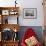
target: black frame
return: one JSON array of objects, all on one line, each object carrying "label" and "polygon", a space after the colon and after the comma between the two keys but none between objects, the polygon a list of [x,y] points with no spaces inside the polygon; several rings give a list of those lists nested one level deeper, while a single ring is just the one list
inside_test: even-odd
[{"label": "black frame", "polygon": [[[37,17],[37,8],[23,8],[23,17],[24,19],[36,19]],[[30,14],[30,17],[26,17],[25,14],[25,12],[29,11],[31,11],[32,10],[36,11],[34,12],[35,16],[34,18],[34,16],[31,18],[30,18],[31,16]],[[28,11],[26,11],[26,10],[27,10]],[[36,12],[36,13],[35,14],[35,12]]]}]

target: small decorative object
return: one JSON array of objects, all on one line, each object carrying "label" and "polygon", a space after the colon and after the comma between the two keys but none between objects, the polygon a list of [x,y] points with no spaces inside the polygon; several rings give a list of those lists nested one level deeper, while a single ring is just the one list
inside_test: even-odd
[{"label": "small decorative object", "polygon": [[2,40],[7,41],[12,39],[12,30],[9,28],[5,28],[2,33],[3,33],[2,36]]},{"label": "small decorative object", "polygon": [[2,10],[2,15],[9,15],[9,10]]},{"label": "small decorative object", "polygon": [[14,12],[12,11],[11,10],[10,15],[14,15]]},{"label": "small decorative object", "polygon": [[33,19],[37,18],[37,9],[35,8],[24,8],[23,10],[24,18],[27,19]]},{"label": "small decorative object", "polygon": [[16,41],[14,40],[18,40],[18,33],[16,28],[14,27],[16,29],[13,30],[14,32],[13,40]]},{"label": "small decorative object", "polygon": [[16,15],[18,12],[14,10],[11,10],[9,14],[12,15]]},{"label": "small decorative object", "polygon": [[14,35],[16,41],[17,39],[18,41],[18,32],[15,32],[15,37]]},{"label": "small decorative object", "polygon": [[5,19],[5,24],[8,24],[8,19],[9,18]]},{"label": "small decorative object", "polygon": [[2,12],[0,9],[0,14],[1,16]]},{"label": "small decorative object", "polygon": [[15,8],[17,3],[16,1],[18,0],[15,0]]},{"label": "small decorative object", "polygon": [[8,16],[3,16],[2,21],[3,24],[8,24]]},{"label": "small decorative object", "polygon": [[15,30],[14,28],[14,32],[17,32],[16,28]]}]

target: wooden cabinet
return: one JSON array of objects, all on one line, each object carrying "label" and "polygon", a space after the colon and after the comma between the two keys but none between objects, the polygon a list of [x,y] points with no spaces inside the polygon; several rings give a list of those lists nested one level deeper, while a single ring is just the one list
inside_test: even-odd
[{"label": "wooden cabinet", "polygon": [[18,10],[19,12],[19,7],[0,7],[0,23],[3,24],[18,24],[18,19],[19,14]]},{"label": "wooden cabinet", "polygon": [[4,41],[6,42],[2,42],[3,46],[18,46],[18,41]]},{"label": "wooden cabinet", "polygon": [[2,42],[0,40],[0,46],[2,46]]},{"label": "wooden cabinet", "polygon": [[18,42],[20,41],[7,41],[3,42],[0,42],[0,46],[18,46]]},{"label": "wooden cabinet", "polygon": [[[19,7],[0,7],[0,32],[2,33],[0,35],[1,35],[1,41],[0,41],[0,46],[18,46],[18,39],[17,40],[15,39],[15,34],[18,35],[16,34],[19,31],[18,17],[19,17]],[[6,35],[8,35],[8,37],[9,37],[9,35],[10,33],[9,34],[7,32],[13,32],[14,33],[14,35],[11,34],[12,35],[12,37],[10,35],[11,39],[7,41],[7,40],[5,40],[3,39],[2,35],[4,35],[4,32],[6,32]],[[6,37],[4,38],[9,39],[9,38],[6,38]],[[17,36],[18,37],[18,36]],[[12,39],[13,38],[13,39]],[[14,40],[15,39],[15,40]]]}]

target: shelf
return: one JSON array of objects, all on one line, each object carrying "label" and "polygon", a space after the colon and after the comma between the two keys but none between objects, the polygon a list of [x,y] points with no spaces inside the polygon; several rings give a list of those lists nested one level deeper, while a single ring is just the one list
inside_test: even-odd
[{"label": "shelf", "polygon": [[6,28],[12,29],[14,31],[15,28],[18,32],[19,31],[20,27],[17,23],[16,25],[14,24],[1,24],[0,27],[1,25],[1,30],[5,29]]},{"label": "shelf", "polygon": [[[18,20],[19,12],[19,7],[0,7],[0,17],[1,15],[0,20],[1,21],[0,24],[18,24]],[[9,19],[9,17],[10,17],[10,18]],[[13,19],[13,17],[14,17],[14,18]]]},{"label": "shelf", "polygon": [[2,16],[2,24],[18,24],[18,16],[10,15],[12,16]]},{"label": "shelf", "polygon": [[18,40],[14,40],[16,41],[9,40],[11,41],[2,41],[5,43],[13,43],[14,42],[15,43],[20,41]]},{"label": "shelf", "polygon": [[[1,41],[0,41],[1,44],[0,44],[0,46],[18,46],[18,42],[20,41],[18,40],[18,31],[19,31],[20,27],[18,23],[18,16],[19,16],[19,7],[0,7],[0,22],[1,24],[0,24],[0,32],[1,32],[0,37],[2,38],[0,39]],[[6,39],[2,39],[6,37],[5,35],[7,34],[7,38]],[[4,32],[6,31],[6,34],[4,35]],[[15,38],[15,41],[14,41],[14,38]],[[10,31],[8,29],[10,29]],[[12,32],[12,31],[14,31]],[[12,35],[14,35],[12,36]],[[16,37],[15,36],[16,35]],[[3,36],[5,36],[3,37]],[[7,33],[8,32],[8,33]],[[10,32],[10,33],[9,32]],[[12,32],[12,33],[11,32]],[[14,33],[13,32],[14,32]],[[10,38],[11,38],[11,39]],[[8,41],[7,41],[8,40]],[[16,41],[17,40],[17,41]]]},{"label": "shelf", "polygon": [[5,15],[18,15],[19,7],[0,7],[0,14]]},{"label": "shelf", "polygon": [[2,42],[3,46],[18,46],[18,42],[16,40],[15,42],[13,41],[9,42]]}]

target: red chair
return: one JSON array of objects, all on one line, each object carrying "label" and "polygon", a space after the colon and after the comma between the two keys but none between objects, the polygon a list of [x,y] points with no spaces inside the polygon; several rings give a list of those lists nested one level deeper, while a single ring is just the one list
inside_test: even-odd
[{"label": "red chair", "polygon": [[[21,46],[27,46],[25,42],[25,40],[33,36],[37,39],[37,35],[36,34],[32,28],[28,28],[25,33],[23,38],[22,39]],[[38,41],[36,45],[34,46],[41,46],[41,45],[38,40],[36,41]]]}]

